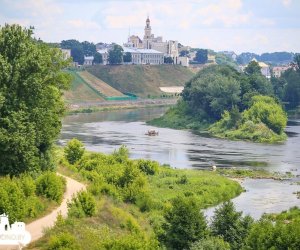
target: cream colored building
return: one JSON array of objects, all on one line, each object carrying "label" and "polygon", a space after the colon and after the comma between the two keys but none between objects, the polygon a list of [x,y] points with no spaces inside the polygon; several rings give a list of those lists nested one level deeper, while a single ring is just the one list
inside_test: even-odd
[{"label": "cream colored building", "polygon": [[164,56],[172,58],[175,64],[180,64],[180,62],[178,58],[179,56],[178,46],[178,42],[176,41],[171,40],[167,41],[163,41],[163,37],[161,36],[155,37],[153,33],[152,35],[152,30],[149,17],[146,20],[146,25],[144,29],[144,33],[143,40],[141,40],[138,36],[134,35],[130,36],[128,40],[128,43],[124,44],[125,47],[131,47],[141,49],[141,48],[145,49],[154,50],[163,53]]}]

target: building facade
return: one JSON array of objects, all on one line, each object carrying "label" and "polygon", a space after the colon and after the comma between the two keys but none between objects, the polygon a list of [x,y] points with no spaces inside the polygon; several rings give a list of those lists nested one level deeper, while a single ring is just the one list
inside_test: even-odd
[{"label": "building facade", "polygon": [[173,60],[175,64],[180,64],[178,57],[179,57],[178,44],[178,42],[173,40],[165,41],[163,41],[163,37],[161,36],[155,37],[153,33],[152,34],[152,30],[149,17],[146,20],[146,24],[144,29],[144,33],[143,40],[142,40],[137,36],[135,35],[129,36],[128,42],[123,46],[128,47],[129,47],[148,50],[153,50],[160,52],[166,57],[171,57]]}]

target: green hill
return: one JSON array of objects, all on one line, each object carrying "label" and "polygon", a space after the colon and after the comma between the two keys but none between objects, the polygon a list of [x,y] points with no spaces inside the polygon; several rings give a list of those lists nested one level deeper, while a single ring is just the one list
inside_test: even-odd
[{"label": "green hill", "polygon": [[67,91],[65,91],[64,96],[65,100],[69,103],[76,103],[81,102],[79,103],[86,102],[90,103],[95,102],[104,101],[104,98],[96,91],[87,83],[83,80],[83,78],[78,75],[77,72],[73,71],[67,71],[72,75],[73,79],[71,86],[71,88]]},{"label": "green hill", "polygon": [[114,66],[94,65],[95,66],[88,67],[87,71],[107,83],[114,88],[124,93],[132,93],[141,97],[154,96],[159,96],[163,93],[158,87],[184,86],[185,82],[189,80],[193,77],[194,73],[187,68],[179,65],[118,65]]}]

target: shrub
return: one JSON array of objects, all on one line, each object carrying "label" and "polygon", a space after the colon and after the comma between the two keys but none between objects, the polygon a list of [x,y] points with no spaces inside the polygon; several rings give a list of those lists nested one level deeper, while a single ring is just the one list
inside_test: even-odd
[{"label": "shrub", "polygon": [[138,161],[137,159],[137,165],[139,169],[143,172],[148,175],[153,175],[157,173],[159,168],[159,163],[155,161],[147,160],[143,159],[139,159]]},{"label": "shrub", "polygon": [[68,204],[69,209],[68,214],[71,216],[79,218],[86,217],[86,216],[89,217],[93,216],[96,212],[96,202],[93,196],[89,193],[85,191],[82,191],[76,194],[78,195],[73,197],[71,202],[69,203]]},{"label": "shrub", "polygon": [[49,199],[59,202],[61,201],[64,193],[65,185],[65,179],[62,177],[55,174],[57,173],[51,172],[46,172],[39,176],[36,182],[36,191],[38,195],[40,195],[44,196]]},{"label": "shrub", "polygon": [[66,158],[70,164],[73,164],[80,160],[84,153],[85,149],[83,143],[78,140],[74,138],[68,142],[66,147],[64,149],[64,153]]},{"label": "shrub", "polygon": [[207,237],[207,238],[199,240],[191,245],[190,250],[230,250],[230,245],[221,238],[217,237]]},{"label": "shrub", "polygon": [[207,233],[207,226],[205,218],[202,212],[200,212],[200,207],[193,197],[180,197],[180,196],[172,200],[172,207],[165,215],[166,223],[163,224],[163,228],[165,229],[165,237],[163,241],[165,242],[166,246],[172,249],[183,249],[187,248],[190,244],[200,239],[205,237]]},{"label": "shrub", "polygon": [[120,163],[124,163],[127,159],[128,160],[129,155],[129,151],[127,147],[123,145],[117,150],[115,150],[113,154],[112,154],[116,161]]},{"label": "shrub", "polygon": [[50,237],[48,245],[47,250],[76,250],[80,249],[80,248],[74,236],[67,232],[62,232],[62,233]]},{"label": "shrub", "polygon": [[5,213],[9,215],[9,218],[11,222],[15,222],[14,221],[23,219],[26,215],[26,199],[24,194],[22,190],[18,184],[18,179],[16,178],[11,179],[8,177],[4,177],[6,178],[1,178],[0,183],[0,214]]}]

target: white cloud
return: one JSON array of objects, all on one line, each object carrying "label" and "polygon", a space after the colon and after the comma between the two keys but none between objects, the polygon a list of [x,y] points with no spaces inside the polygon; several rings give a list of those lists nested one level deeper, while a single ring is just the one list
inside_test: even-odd
[{"label": "white cloud", "polygon": [[286,7],[289,7],[291,5],[292,1],[293,0],[282,0],[282,4]]},{"label": "white cloud", "polygon": [[72,27],[75,28],[79,28],[79,29],[83,28],[88,29],[101,29],[100,25],[97,23],[92,21],[79,19],[73,19],[66,22]]}]

